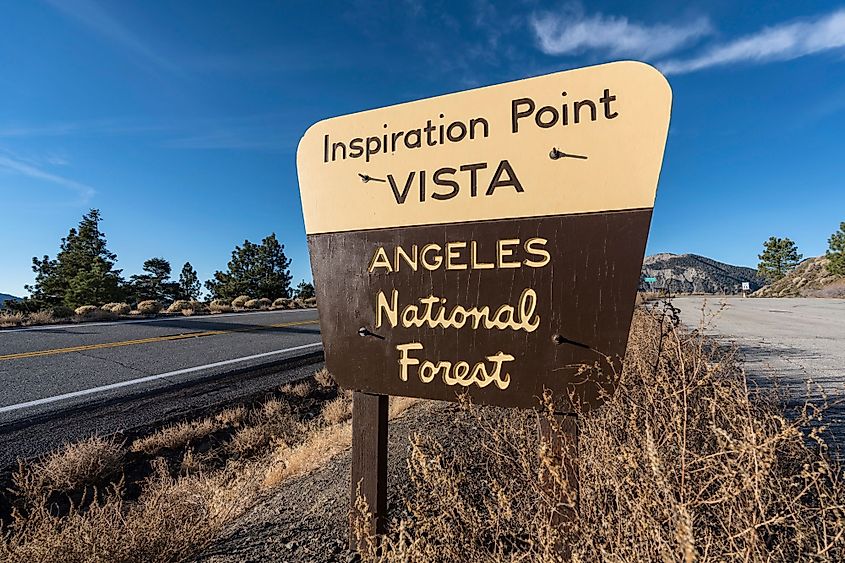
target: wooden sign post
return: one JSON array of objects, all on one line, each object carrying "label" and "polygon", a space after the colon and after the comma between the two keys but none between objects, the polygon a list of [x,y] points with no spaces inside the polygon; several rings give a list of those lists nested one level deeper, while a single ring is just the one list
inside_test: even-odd
[{"label": "wooden sign post", "polygon": [[448,400],[467,392],[475,403],[537,409],[546,390],[551,391],[556,413],[569,414],[593,409],[613,393],[625,351],[669,122],[671,91],[665,79],[654,68],[638,62],[620,62],[569,71],[328,119],[310,127],[300,143],[296,160],[327,365],[341,386],[356,391],[353,421],[353,491],[360,490],[374,516],[372,530],[379,531],[385,508],[386,395]]}]

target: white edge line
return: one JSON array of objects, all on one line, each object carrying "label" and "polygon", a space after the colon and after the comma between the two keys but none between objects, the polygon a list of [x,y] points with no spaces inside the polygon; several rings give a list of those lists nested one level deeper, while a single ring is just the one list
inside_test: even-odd
[{"label": "white edge line", "polygon": [[204,365],[123,381],[87,389],[39,399],[21,403],[0,407],[0,413],[4,413],[41,405],[111,390],[152,381],[195,372],[212,368],[224,366],[260,358],[322,346],[322,343],[318,342],[244,357],[227,360]]},{"label": "white edge line", "polygon": [[181,316],[158,317],[143,319],[125,319],[114,321],[84,322],[75,323],[53,324],[40,325],[28,327],[13,327],[0,329],[0,335],[17,333],[22,332],[69,328],[82,328],[98,326],[107,326],[129,324],[139,324],[155,322],[170,322],[179,320],[183,321],[188,320],[204,320],[221,318],[235,316],[243,316],[260,314],[281,313],[290,313],[316,311],[316,308],[308,308],[304,309],[285,309],[266,311],[247,311],[228,313],[198,315],[189,317]]}]

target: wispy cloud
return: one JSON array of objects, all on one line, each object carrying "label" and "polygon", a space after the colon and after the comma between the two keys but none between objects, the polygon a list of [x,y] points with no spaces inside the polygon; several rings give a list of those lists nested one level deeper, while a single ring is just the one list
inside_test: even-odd
[{"label": "wispy cloud", "polygon": [[684,59],[672,59],[658,65],[664,72],[677,74],[692,72],[710,67],[745,62],[758,63],[789,60],[808,55],[845,47],[845,9],[840,9],[829,14],[809,20],[789,22],[765,28],[758,32],[709,48],[699,55]]},{"label": "wispy cloud", "polygon": [[573,55],[589,51],[599,51],[615,57],[623,56],[648,59],[669,54],[689,45],[712,33],[712,26],[707,18],[701,17],[685,22],[651,25],[630,21],[627,17],[600,14],[586,15],[579,4],[567,4],[559,11],[534,14],[529,19],[540,49],[548,55]]},{"label": "wispy cloud", "polygon": [[8,153],[0,153],[0,170],[5,170],[39,180],[45,181],[72,190],[78,194],[82,203],[87,202],[95,194],[95,190],[90,186],[56,174],[47,171],[42,168]]},{"label": "wispy cloud", "polygon": [[[271,151],[286,151],[296,146],[298,130],[289,126],[298,122],[294,112],[303,110],[300,106],[297,110],[235,116],[169,117],[160,116],[146,119],[125,117],[61,123],[0,125],[0,139],[63,137],[119,137],[142,138],[156,146],[172,149],[221,149]],[[36,165],[48,164],[55,165],[62,164],[63,154],[54,155],[53,160],[24,158],[18,153],[16,160]]]},{"label": "wispy cloud", "polygon": [[179,67],[169,59],[163,56],[122,23],[107,12],[103,7],[93,0],[45,0],[52,6],[66,16],[80,23],[92,31],[119,45],[137,57],[159,68],[172,72],[178,71]]}]

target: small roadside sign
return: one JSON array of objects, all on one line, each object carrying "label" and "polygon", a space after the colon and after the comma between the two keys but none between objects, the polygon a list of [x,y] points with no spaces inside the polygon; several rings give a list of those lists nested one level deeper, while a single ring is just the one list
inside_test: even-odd
[{"label": "small roadside sign", "polygon": [[657,280],[657,278],[653,277],[645,277],[644,280],[647,283],[655,283]]},{"label": "small roadside sign", "polygon": [[750,289],[750,283],[748,282],[742,282],[742,291],[749,291]]}]

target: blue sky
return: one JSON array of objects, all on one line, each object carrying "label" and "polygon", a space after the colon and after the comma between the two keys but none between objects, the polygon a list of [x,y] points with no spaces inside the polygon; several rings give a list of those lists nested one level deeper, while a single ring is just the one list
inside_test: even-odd
[{"label": "blue sky", "polygon": [[519,78],[620,59],[640,59],[666,71],[674,92],[673,117],[647,252],[694,252],[735,264],[754,265],[763,240],[772,235],[793,237],[806,257],[823,253],[829,236],[845,218],[845,5],[825,2],[710,2],[706,3],[604,2],[369,2],[96,2],[92,0],[0,1],[0,291],[20,295],[32,279],[31,256],[56,253],[60,238],[93,206],[103,211],[103,227],[126,275],[138,272],[144,259],[163,255],[177,269],[189,259],[204,280],[225,267],[234,245],[276,232],[289,253],[295,282],[310,275],[296,179],[295,147],[308,125],[326,117]]}]

